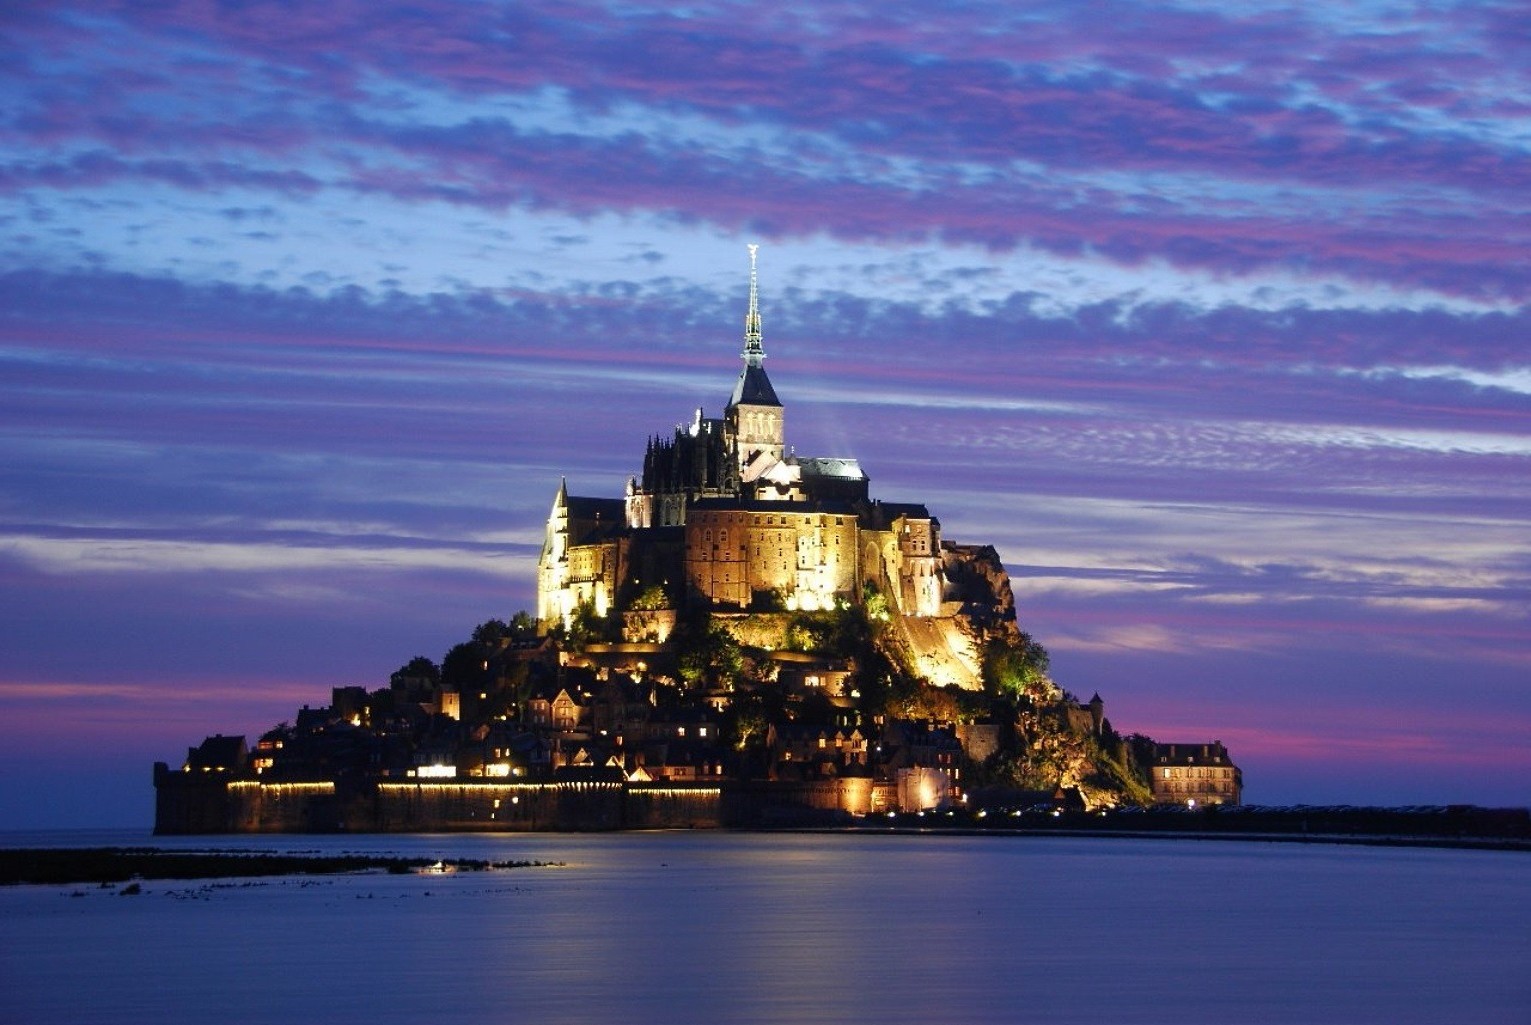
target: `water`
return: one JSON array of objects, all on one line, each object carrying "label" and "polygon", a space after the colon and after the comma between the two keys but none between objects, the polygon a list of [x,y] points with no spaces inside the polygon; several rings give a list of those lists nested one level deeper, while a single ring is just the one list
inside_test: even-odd
[{"label": "water", "polygon": [[[0,890],[0,1022],[243,1022],[618,1023],[849,1022],[1418,1023],[1531,1023],[1531,855],[1505,853],[1190,841],[705,833],[580,835],[187,838],[153,841],[164,846],[376,852],[564,862],[563,867],[452,875],[145,883],[137,898],[86,887],[13,887]],[[147,843],[146,837],[72,836],[75,843]],[[59,843],[59,837],[9,835],[5,844]]]}]

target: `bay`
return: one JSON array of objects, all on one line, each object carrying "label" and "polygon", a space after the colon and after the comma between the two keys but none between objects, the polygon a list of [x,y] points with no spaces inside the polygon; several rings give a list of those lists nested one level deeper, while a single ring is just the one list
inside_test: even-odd
[{"label": "bay", "polygon": [[133,844],[173,848],[378,853],[561,863],[556,867],[419,876],[388,875],[144,883],[137,897],[86,885],[0,889],[0,1022],[474,1022],[740,1022],[1531,1023],[1531,861],[1525,853],[1260,843],[1042,837],[668,832],[662,833],[408,836],[158,838],[120,833],[4,835],[6,846]]}]

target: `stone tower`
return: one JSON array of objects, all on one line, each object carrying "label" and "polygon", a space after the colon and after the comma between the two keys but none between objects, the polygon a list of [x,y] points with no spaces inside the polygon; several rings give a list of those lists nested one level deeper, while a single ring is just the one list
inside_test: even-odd
[{"label": "stone tower", "polygon": [[763,367],[765,356],[762,344],[756,263],[758,245],[749,246],[750,258],[749,302],[745,325],[745,348],[741,355],[745,363],[724,414],[726,439],[734,454],[741,479],[752,480],[766,466],[782,460],[785,454],[784,431],[784,410]]}]

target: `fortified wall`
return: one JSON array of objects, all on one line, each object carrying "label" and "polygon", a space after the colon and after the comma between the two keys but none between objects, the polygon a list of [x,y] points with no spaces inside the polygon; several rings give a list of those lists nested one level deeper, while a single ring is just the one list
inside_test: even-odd
[{"label": "fortified wall", "polygon": [[892,808],[895,797],[888,785],[864,778],[794,782],[727,782],[721,785],[648,784],[598,778],[540,783],[427,781],[405,780],[360,782],[332,781],[274,783],[171,770],[164,762],[155,764],[156,834],[431,832],[603,831],[633,829],[717,828],[793,824],[830,824]]}]

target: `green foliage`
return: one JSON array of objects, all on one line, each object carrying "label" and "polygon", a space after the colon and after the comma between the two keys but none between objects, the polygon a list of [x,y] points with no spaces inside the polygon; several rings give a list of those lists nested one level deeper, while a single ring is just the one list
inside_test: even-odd
[{"label": "green foliage", "polygon": [[1118,744],[1114,758],[1110,752],[1101,751],[1097,761],[1098,775],[1094,781],[1102,788],[1120,793],[1125,802],[1145,806],[1152,803],[1151,788],[1126,758],[1127,748]]},{"label": "green foliage", "polygon": [[1015,696],[1046,696],[1052,687],[1047,677],[1050,660],[1047,651],[1028,635],[1021,633],[1018,642],[992,641],[985,647],[983,655],[983,678],[986,689],[992,694]]},{"label": "green foliage", "polygon": [[840,658],[854,658],[865,652],[874,641],[875,630],[864,609],[856,607],[841,607],[833,610],[797,613],[790,619],[786,632],[786,646],[789,650]]},{"label": "green foliage", "polygon": [[683,681],[690,687],[697,687],[709,683],[730,683],[738,678],[743,668],[743,652],[737,640],[724,628],[704,617],[700,620],[693,618],[680,622],[671,637],[671,642],[677,654],[677,669]]},{"label": "green foliage", "polygon": [[763,744],[769,722],[769,711],[765,701],[759,693],[741,694],[730,706],[721,723],[724,736],[729,738],[735,750],[742,751],[754,744]]},{"label": "green foliage", "polygon": [[970,722],[988,712],[989,700],[985,695],[954,686],[936,687],[917,682],[914,686],[899,688],[899,697],[905,711],[904,718],[928,720],[943,722]]},{"label": "green foliage", "polygon": [[658,584],[651,584],[645,588],[630,602],[629,607],[632,611],[656,611],[670,608],[672,603],[664,588]]},{"label": "green foliage", "polygon": [[869,581],[863,585],[863,612],[867,619],[876,622],[883,622],[888,620],[890,616],[890,609],[887,597],[880,589],[875,582]]},{"label": "green foliage", "polygon": [[813,615],[809,613],[798,613],[791,618],[785,631],[784,643],[787,650],[808,653],[818,651],[825,632],[819,629],[820,625],[814,621]]},{"label": "green foliage", "polygon": [[555,632],[555,636],[570,650],[581,651],[590,643],[615,640],[619,634],[618,617],[612,615],[602,616],[597,614],[593,602],[586,601],[577,605],[572,614],[568,626]]}]

